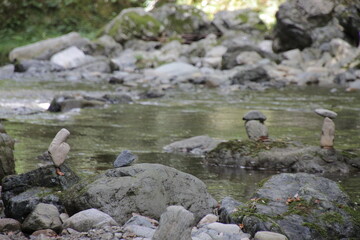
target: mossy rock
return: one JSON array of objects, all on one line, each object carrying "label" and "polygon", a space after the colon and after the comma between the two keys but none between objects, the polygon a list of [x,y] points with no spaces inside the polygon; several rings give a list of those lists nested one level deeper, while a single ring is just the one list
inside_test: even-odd
[{"label": "mossy rock", "polygon": [[183,35],[184,34],[206,34],[210,27],[210,24],[205,13],[199,9],[195,7],[187,5],[166,4],[162,6],[153,10],[152,14],[153,13],[156,19],[157,19],[164,24],[166,29],[166,33],[170,36],[177,34]]},{"label": "mossy rock", "polygon": [[123,11],[105,27],[105,34],[107,34],[114,38],[116,41],[122,43],[128,40],[133,39],[137,39],[150,40],[158,38],[162,33],[164,31],[164,27],[160,21],[155,18],[151,13],[146,12],[141,8],[130,8]]}]

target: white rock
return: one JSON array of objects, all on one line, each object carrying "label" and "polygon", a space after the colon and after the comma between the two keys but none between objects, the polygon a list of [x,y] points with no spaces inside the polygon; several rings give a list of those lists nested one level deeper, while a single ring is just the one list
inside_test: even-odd
[{"label": "white rock", "polygon": [[216,46],[211,49],[206,53],[205,57],[221,57],[226,53],[227,49],[225,46],[219,45],[220,46]]},{"label": "white rock", "polygon": [[155,73],[159,74],[160,75],[165,75],[170,77],[174,77],[190,75],[197,73],[199,73],[199,69],[193,65],[181,62],[172,62],[174,63],[165,64],[155,69]]},{"label": "white rock", "polygon": [[218,232],[220,232],[232,234],[238,234],[242,232],[239,226],[235,224],[224,224],[216,222],[214,223],[212,223],[205,226],[208,228],[214,230]]},{"label": "white rock", "polygon": [[254,240],[288,240],[288,238],[284,235],[278,233],[266,231],[259,231],[255,233]]},{"label": "white rock", "polygon": [[72,46],[64,50],[53,55],[50,60],[53,63],[63,67],[67,69],[74,68],[82,65],[85,60],[86,56],[85,53],[76,47]]},{"label": "white rock", "polygon": [[219,217],[213,214],[208,214],[200,220],[198,224],[198,226],[199,226],[212,223],[217,222],[219,218],[217,218]]},{"label": "white rock", "polygon": [[323,117],[329,117],[327,118],[335,119],[337,117],[337,113],[330,110],[324,109],[315,109],[314,112]]},{"label": "white rock", "polygon": [[48,149],[55,166],[58,167],[63,164],[66,158],[68,153],[70,150],[70,146],[65,142],[70,134],[70,133],[67,129],[63,128],[56,135],[52,141]]}]

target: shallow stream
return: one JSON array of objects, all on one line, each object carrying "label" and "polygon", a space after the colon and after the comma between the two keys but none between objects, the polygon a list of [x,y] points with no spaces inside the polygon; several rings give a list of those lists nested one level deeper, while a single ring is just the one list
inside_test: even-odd
[{"label": "shallow stream", "polygon": [[[178,140],[200,135],[208,135],[215,138],[228,140],[233,139],[247,139],[242,118],[247,111],[255,109],[262,111],[268,118],[265,124],[269,127],[270,138],[281,139],[289,138],[311,145],[318,145],[323,119],[312,111],[317,108],[326,108],[338,112],[338,118],[334,120],[336,125],[336,149],[360,149],[360,92],[346,93],[342,88],[335,91],[325,88],[314,87],[288,88],[284,90],[248,91],[230,91],[193,89],[188,91],[172,91],[162,99],[138,100],[132,104],[109,105],[104,108],[77,110],[65,113],[55,113],[43,112],[27,115],[34,110],[45,108],[56,94],[77,93],[100,96],[109,91],[114,91],[117,86],[96,82],[89,83],[54,81],[39,81],[34,79],[25,81],[0,80],[0,118],[9,135],[16,140],[15,153],[17,173],[22,173],[38,167],[43,162],[36,157],[46,150],[53,137],[63,126],[71,132],[68,142],[72,146],[67,163],[81,175],[95,174],[110,168],[117,155],[123,150],[128,149],[139,156],[137,162],[160,163],[194,175],[206,183],[211,194],[218,200],[228,195],[242,201],[249,199],[260,181],[277,172],[259,171],[207,166],[202,164],[201,158],[166,153],[162,151],[163,146]],[[339,182],[345,190],[355,201],[360,202],[360,173],[344,176],[329,176]]]}]

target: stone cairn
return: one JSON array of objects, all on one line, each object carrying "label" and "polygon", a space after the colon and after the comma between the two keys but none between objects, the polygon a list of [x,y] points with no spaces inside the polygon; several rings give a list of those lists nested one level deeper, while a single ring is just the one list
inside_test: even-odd
[{"label": "stone cairn", "polygon": [[52,160],[56,169],[56,173],[61,176],[65,175],[64,174],[64,173],[60,171],[60,167],[64,162],[70,149],[70,145],[65,142],[70,134],[70,133],[67,129],[63,128],[56,135],[52,141],[48,149],[48,152],[51,157]]},{"label": "stone cairn", "polygon": [[243,119],[245,122],[245,128],[249,139],[257,141],[264,141],[268,140],[268,129],[264,124],[265,120],[267,119],[265,115],[261,112],[256,110],[253,110],[248,112],[244,115]]},{"label": "stone cairn", "polygon": [[316,113],[321,116],[325,118],[323,122],[320,143],[321,148],[328,149],[333,149],[334,144],[335,132],[335,124],[332,119],[334,119],[337,117],[337,113],[334,112],[326,109],[316,109],[315,112]]}]

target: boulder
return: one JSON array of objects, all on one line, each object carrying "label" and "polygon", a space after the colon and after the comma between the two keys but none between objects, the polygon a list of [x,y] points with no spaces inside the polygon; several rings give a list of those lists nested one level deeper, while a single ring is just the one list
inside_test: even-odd
[{"label": "boulder", "polygon": [[117,56],[121,53],[123,49],[122,45],[115,41],[111,36],[107,35],[104,35],[94,41],[95,47],[95,51],[94,49],[93,55],[100,55],[112,58]]},{"label": "boulder", "polygon": [[262,187],[254,194],[249,202],[240,205],[231,212],[229,217],[233,222],[244,225],[243,231],[247,232],[254,236],[257,231],[269,231],[283,234],[289,239],[299,240],[308,239],[336,239],[356,237],[360,228],[355,222],[359,220],[355,213],[357,210],[346,194],[341,191],[337,183],[331,180],[321,177],[305,173],[297,173],[295,174],[283,173],[274,176],[264,183]]},{"label": "boulder", "polygon": [[175,142],[168,145],[164,146],[164,151],[168,152],[189,153],[201,155],[212,150],[213,149],[221,142],[221,140],[217,140],[205,135],[203,136],[199,136],[193,137]]},{"label": "boulder", "polygon": [[155,68],[155,73],[159,75],[160,76],[165,76],[171,78],[190,76],[194,74],[195,74],[199,73],[199,69],[196,67],[190,64],[181,62],[172,62],[174,63],[165,64],[159,67]]},{"label": "boulder", "polygon": [[59,216],[60,214],[56,206],[49,204],[39,203],[31,213],[27,216],[22,225],[22,230],[26,232],[33,232],[39,230],[50,229],[55,231],[58,232],[61,230],[62,223]]},{"label": "boulder", "polygon": [[37,73],[57,72],[65,69],[61,66],[46,60],[26,59],[24,60],[18,61],[15,66],[15,71],[18,72]]},{"label": "boulder", "polygon": [[62,176],[57,175],[55,167],[51,165],[39,168],[29,172],[17,175],[13,175],[5,177],[2,182],[2,198],[5,208],[5,215],[21,222],[32,212],[39,203],[46,203],[55,205],[61,213],[65,210],[59,198],[55,193],[61,190],[68,188],[79,181],[79,177],[69,168],[64,163],[59,169],[66,175]]},{"label": "boulder", "polygon": [[53,112],[65,112],[75,108],[82,108],[97,107],[101,107],[105,105],[106,101],[105,99],[86,96],[77,95],[75,96],[65,95],[63,96],[57,96],[52,100],[48,109],[48,111]]},{"label": "boulder", "polygon": [[112,216],[119,224],[123,224],[126,220],[130,218],[132,213],[135,212],[152,218],[159,219],[161,214],[165,211],[167,206],[174,204],[180,205],[194,214],[197,220],[209,213],[216,206],[216,202],[207,191],[204,183],[195,177],[172,168],[158,164],[138,164],[133,166],[111,169],[100,175],[93,181],[89,183],[78,184],[64,194],[64,202],[69,213],[75,213],[82,210],[92,208],[96,208]]},{"label": "boulder", "polygon": [[77,213],[72,216],[66,220],[63,224],[63,228],[70,228],[80,232],[85,232],[90,230],[91,229],[102,228],[106,226],[119,226],[116,222],[112,217],[107,214],[96,209],[92,208],[92,209],[85,210]]},{"label": "boulder", "polygon": [[267,72],[263,66],[249,65],[250,66],[240,67],[235,69],[236,73],[231,77],[232,84],[243,84],[249,82],[265,82],[270,81],[270,78]]},{"label": "boulder", "polygon": [[255,34],[261,32],[266,32],[267,28],[263,21],[259,17],[259,13],[254,10],[250,9],[239,9],[241,10],[229,11],[220,11],[215,14],[212,24],[223,34],[227,35],[231,31],[239,32],[239,31],[251,34]]},{"label": "boulder", "polygon": [[246,168],[253,169],[261,169],[282,171],[297,172],[320,173],[347,173],[359,170],[359,164],[354,164],[360,157],[349,152],[343,151],[338,151],[334,149],[323,149],[319,147],[311,146],[303,146],[298,143],[278,141],[270,139],[264,142],[257,142],[249,140],[240,141],[236,140],[220,143],[216,148],[205,155],[205,163],[211,165]]},{"label": "boulder", "polygon": [[159,226],[155,232],[152,240],[174,239],[183,240],[187,240],[191,239],[191,231],[194,224],[194,215],[190,212],[185,209],[181,206],[169,206],[163,214],[161,215],[160,219]]},{"label": "boulder", "polygon": [[123,43],[129,40],[138,38],[139,39],[149,40],[159,38],[164,29],[162,22],[155,18],[151,13],[147,12],[142,8],[129,8],[121,11],[119,15],[110,22],[105,27],[104,33],[114,38],[118,43]]},{"label": "boulder", "polygon": [[193,6],[187,5],[165,4],[158,8],[153,9],[152,13],[156,19],[164,25],[164,29],[167,35],[171,36],[175,34],[186,35],[186,34],[201,35],[205,35],[210,33],[212,29],[205,13],[199,9]]},{"label": "boulder", "polygon": [[11,62],[24,60],[28,59],[49,60],[51,56],[60,51],[69,47],[74,46],[84,50],[88,48],[91,45],[89,40],[82,38],[79,33],[74,32],[70,33],[62,36],[41,41],[31,44],[13,49],[9,54],[9,58]]},{"label": "boulder", "polygon": [[288,0],[280,6],[276,16],[277,22],[274,29],[273,36],[274,34],[273,48],[275,52],[280,52],[296,48],[303,49],[312,46],[319,47],[321,44],[329,42],[334,38],[351,39],[352,43],[357,44],[359,39],[358,32],[360,25],[360,20],[359,15],[356,9],[360,9],[360,4],[355,1],[345,1],[333,0],[329,1],[325,0]]},{"label": "boulder", "polygon": [[[72,46],[68,48],[53,55],[50,59],[51,63],[58,65],[64,68],[65,69],[70,69],[75,68],[80,66],[84,63],[88,61],[89,61],[86,56],[85,53],[76,47]],[[88,56],[88,57],[92,58],[89,56]]]},{"label": "boulder", "polygon": [[[0,131],[0,180],[4,178],[4,177],[8,175],[15,174],[15,161],[13,152],[14,148],[15,142],[10,136],[6,134],[5,129],[4,132]],[[0,123],[0,128],[2,128],[2,126]]]},{"label": "boulder", "polygon": [[10,218],[1,218],[0,221],[0,231],[1,233],[12,232],[17,232],[21,230],[21,223],[18,221],[14,219]]}]

